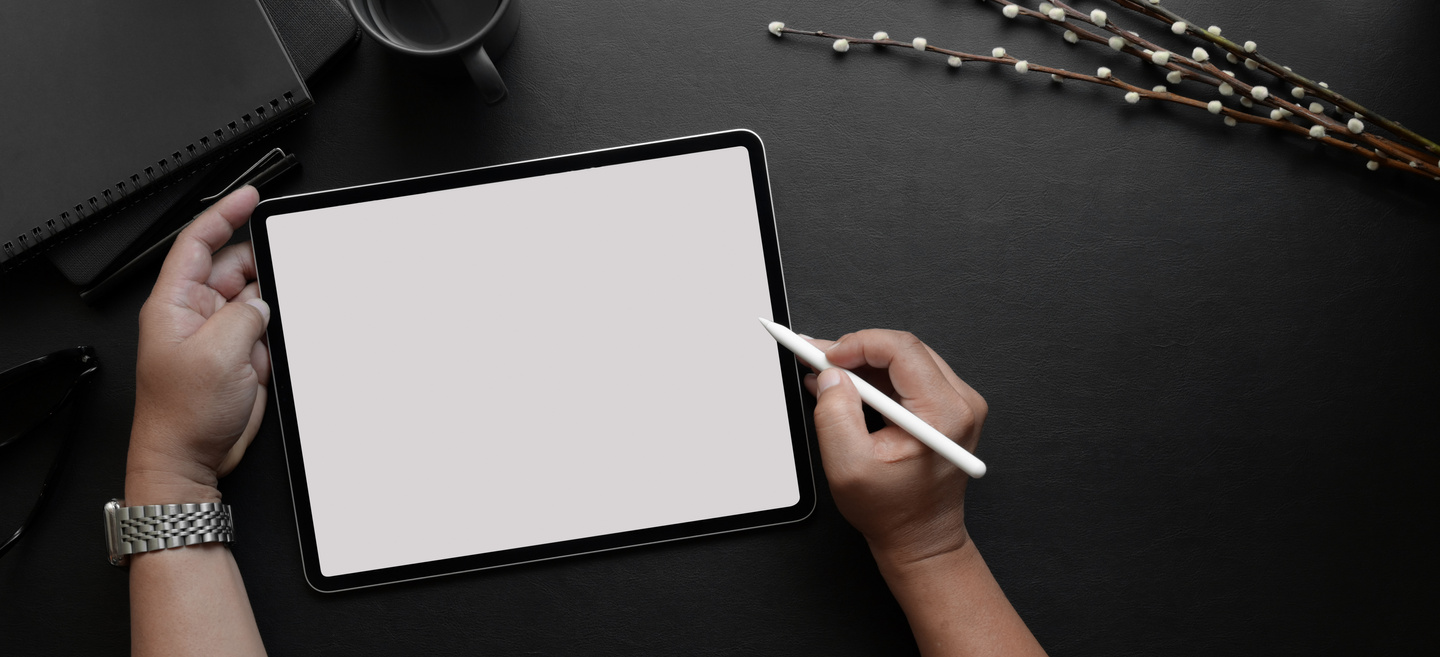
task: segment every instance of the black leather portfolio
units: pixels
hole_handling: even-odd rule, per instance
[[[313,101],[259,0],[134,0],[50,0],[46,2],[0,4],[0,90],[0,206],[0,272],[38,252],[85,231],[96,219],[147,199],[210,162],[301,114]]]

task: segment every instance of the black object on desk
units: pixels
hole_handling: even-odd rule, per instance
[[[0,11],[0,24],[13,27],[0,42],[0,61],[8,62],[0,79],[11,101],[0,105],[0,151],[8,154],[0,168],[0,270],[9,269],[37,251],[86,229],[96,218],[144,198],[196,171],[198,166],[291,120],[313,103],[259,1],[215,3],[175,2],[117,3],[92,0],[63,0],[44,3],[7,3]]]
[[[112,275],[121,266],[156,241],[157,232],[162,235],[174,226],[173,217],[191,216],[176,212],[183,200],[203,193],[201,182],[210,178],[237,175],[236,164],[225,164],[226,171],[213,171],[220,163],[201,164],[202,169],[157,191],[149,197],[122,208],[51,249],[45,254],[54,266],[73,284],[82,288],[82,296],[89,301],[97,296],[90,291],[116,280]],[[263,1],[277,33],[297,71],[308,81],[327,70],[359,41],[359,28],[338,0],[299,0],[288,2]],[[235,153],[236,159],[247,160],[255,156]]]
[[[297,165],[298,161],[294,155],[284,153],[282,149],[274,147],[230,183],[207,196],[196,198],[208,188],[205,184],[215,177],[216,171],[209,171],[198,184],[190,186],[190,196],[174,204],[141,236],[131,248],[121,252],[119,257],[99,274],[104,277],[80,292],[82,299],[91,302],[104,296],[108,290],[128,279],[131,275],[162,258],[183,229],[189,225],[200,212],[226,195],[246,185],[259,188]]]

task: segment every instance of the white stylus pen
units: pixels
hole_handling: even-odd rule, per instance
[[[861,398],[874,409],[961,469],[973,478],[982,478],[988,469],[981,460],[855,374],[831,364],[821,350],[785,327],[760,317],[761,323],[777,342],[791,351],[803,361],[819,371],[832,368],[839,369],[847,374],[859,392]]]

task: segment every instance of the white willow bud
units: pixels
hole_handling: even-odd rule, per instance
[[[1006,18],[1010,18],[1012,19],[1018,16],[1019,10],[1019,6],[1011,4],[1004,7],[1002,13]]]
[[[1102,79],[1110,79],[1112,71],[1107,67],[1100,67],[1097,71],[1096,77]]]
[[[1328,84],[1322,81],[1322,82],[1317,83],[1320,87],[1328,89],[1329,88]]]
[[[1049,2],[1041,2],[1039,6],[1039,11],[1044,14],[1048,15],[1050,11],[1054,8],[1053,4]]]
[[[1208,51],[1201,47],[1196,47],[1192,53],[1192,59],[1198,62],[1203,62],[1209,59]]]
[[[947,60],[948,65],[954,68],[958,68],[962,65],[962,61],[960,57],[951,55]]]
[[[1257,70],[1259,67],[1259,62],[1253,59],[1246,59],[1244,63],[1245,67],[1250,70]]]
[[[1125,94],[1124,98],[1128,103],[1133,104],[1138,103],[1140,96],[1137,92],[1132,91]]]
[[[1063,35],[1063,39],[1069,43],[1074,44],[1078,43],[1079,37],[1075,32],[1070,30],[1066,30]]]
[[[1324,113],[1324,106],[1317,102],[1311,102],[1308,108],[1310,112],[1315,113]]]
[[[1109,46],[1114,50],[1121,51],[1125,48],[1126,42],[1124,39],[1118,36],[1112,36],[1108,42]]]
[[[912,47],[918,51],[925,51],[927,47],[928,43],[926,39],[922,37],[915,37],[912,42]]]
[[[1168,91],[1167,87],[1163,85],[1157,85],[1152,88],[1153,92],[1159,93],[1163,93]]]
[[[1183,73],[1178,70],[1171,70],[1166,76],[1166,80],[1171,84],[1179,84],[1183,79]]]
[[[1326,131],[1324,127],[1320,125],[1313,125],[1309,131],[1309,135],[1314,138],[1320,138],[1326,136]]]
[[[1252,87],[1250,94],[1256,100],[1262,101],[1269,97],[1269,92],[1266,86],[1256,86]]]
[[[1244,47],[1245,52],[1250,53],[1255,52],[1257,48],[1257,44],[1253,40],[1245,42]]]
[[[832,48],[837,52],[844,53],[849,50],[850,44],[846,39],[836,39],[832,44]]]
[[[992,56],[997,58],[1001,58],[1006,55],[1006,51],[1004,47],[997,47],[992,50]]]
[[[1063,83],[1064,77],[1057,74],[1051,74],[1052,81],[1059,83]]]
[[[1254,102],[1250,98],[1242,96],[1239,100],[1242,106],[1249,108],[1253,108]]]
[[[1347,126],[1348,130],[1353,134],[1361,134],[1364,130],[1365,127],[1363,122],[1358,119],[1353,118],[1348,121]]]
[[[1225,57],[1228,62],[1234,64],[1239,63],[1239,59],[1232,53],[1226,51]]]
[[[1103,28],[1107,23],[1108,16],[1106,12],[1100,9],[1096,9],[1091,12],[1090,16],[1093,23]]]
[[[1212,25],[1207,28],[1207,31],[1214,35],[1219,36],[1222,31],[1220,27],[1215,25]]]
[[[1173,23],[1171,27],[1171,31],[1175,34],[1179,35],[1185,33],[1188,27],[1186,23],[1182,21],[1178,21]]]
[[[1066,15],[1063,9],[1059,8],[1051,8],[1047,13],[1050,19],[1057,22],[1065,22],[1066,18]]]
[[[877,31],[871,38],[878,41],[883,40],[887,40],[890,38],[887,32],[883,31]]]
[[[1028,61],[1024,60],[1021,60],[1015,63],[1014,67],[1016,71],[1023,74],[1028,73],[1029,67]]]
[[[782,22],[777,21],[769,23],[768,29],[773,35],[778,37],[783,35],[781,31],[786,25]]]
[[[1270,118],[1277,121],[1285,119],[1285,115],[1281,109],[1273,109],[1270,113]]]
[[[1224,96],[1229,96],[1234,95],[1234,91],[1232,86],[1229,83],[1223,82],[1218,86],[1219,93]]]
[[[1154,53],[1151,57],[1151,61],[1155,64],[1163,66],[1169,62],[1171,53],[1167,51],[1161,51]]]
[[[1210,113],[1215,114],[1220,114],[1223,108],[1222,103],[1218,100],[1213,100],[1208,102],[1207,108]]]
[[[1230,116],[1224,116],[1224,125],[1231,127],[1235,127],[1238,122],[1234,117]]]
[[[1292,88],[1291,93],[1292,97],[1298,100],[1305,98],[1306,94],[1305,89],[1301,87],[1297,86]]]
[[[1378,161],[1374,160],[1369,160],[1366,165],[1366,168],[1371,171],[1374,171],[1378,170],[1380,166]]]

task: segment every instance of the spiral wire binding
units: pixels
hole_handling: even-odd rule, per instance
[[[56,216],[0,245],[0,264],[10,261],[41,243],[94,216],[121,201],[141,191],[152,192],[160,188],[157,184],[169,182],[196,161],[234,142],[267,121],[271,117],[279,116],[300,105],[294,91],[287,91],[281,97],[272,99],[194,141],[106,188],[84,201],[62,211]]]

